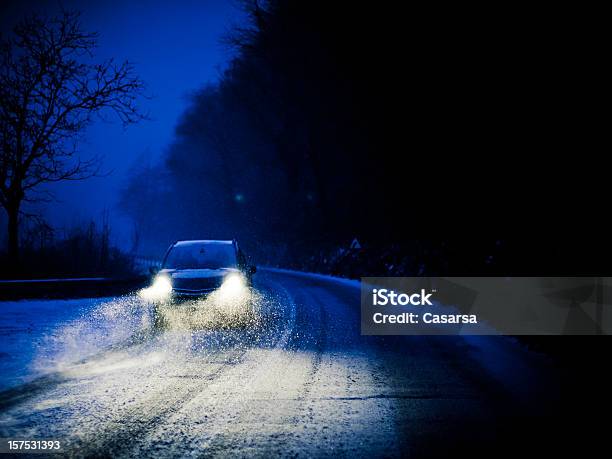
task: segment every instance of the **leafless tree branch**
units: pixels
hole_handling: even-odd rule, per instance
[[[9,214],[9,223],[18,218],[20,205],[23,200],[30,200],[30,195],[40,184],[68,180],[81,180],[99,174],[100,158],[81,159],[77,147],[77,141],[80,135],[96,116],[113,113],[125,127],[146,118],[136,103],[143,96],[144,84],[135,74],[133,65],[128,62],[118,63],[111,59],[100,63],[92,63],[93,53],[97,45],[98,34],[83,31],[78,13],[65,11],[58,17],[46,18],[35,15],[29,16],[16,26],[11,37],[0,40],[0,203]],[[9,240],[13,230],[9,229]]]

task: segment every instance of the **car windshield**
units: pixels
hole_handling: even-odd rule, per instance
[[[233,244],[209,243],[202,243],[200,244],[192,244],[178,245],[172,248],[167,257],[164,267],[168,269],[208,269],[229,268],[236,267],[236,253]]]

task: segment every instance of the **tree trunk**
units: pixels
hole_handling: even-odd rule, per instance
[[[12,267],[18,267],[19,263],[19,212],[20,202],[15,204],[10,204],[7,206],[8,224],[8,251],[9,261]]]

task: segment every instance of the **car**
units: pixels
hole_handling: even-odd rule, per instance
[[[179,301],[185,299],[195,299],[207,296],[213,292],[218,291],[227,296],[240,293],[240,291],[251,286],[253,275],[256,271],[256,267],[248,263],[246,257],[239,247],[236,240],[183,240],[173,243],[166,253],[159,271],[155,272],[152,284],[141,292],[141,296],[155,302]]]

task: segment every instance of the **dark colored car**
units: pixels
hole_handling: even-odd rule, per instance
[[[251,285],[252,275],[256,272],[256,268],[248,263],[245,256],[235,240],[189,240],[175,242],[168,250],[164,258],[161,269],[156,275],[151,286],[143,291],[143,296],[150,300],[159,301],[202,297],[218,289],[225,291],[229,294]]]

